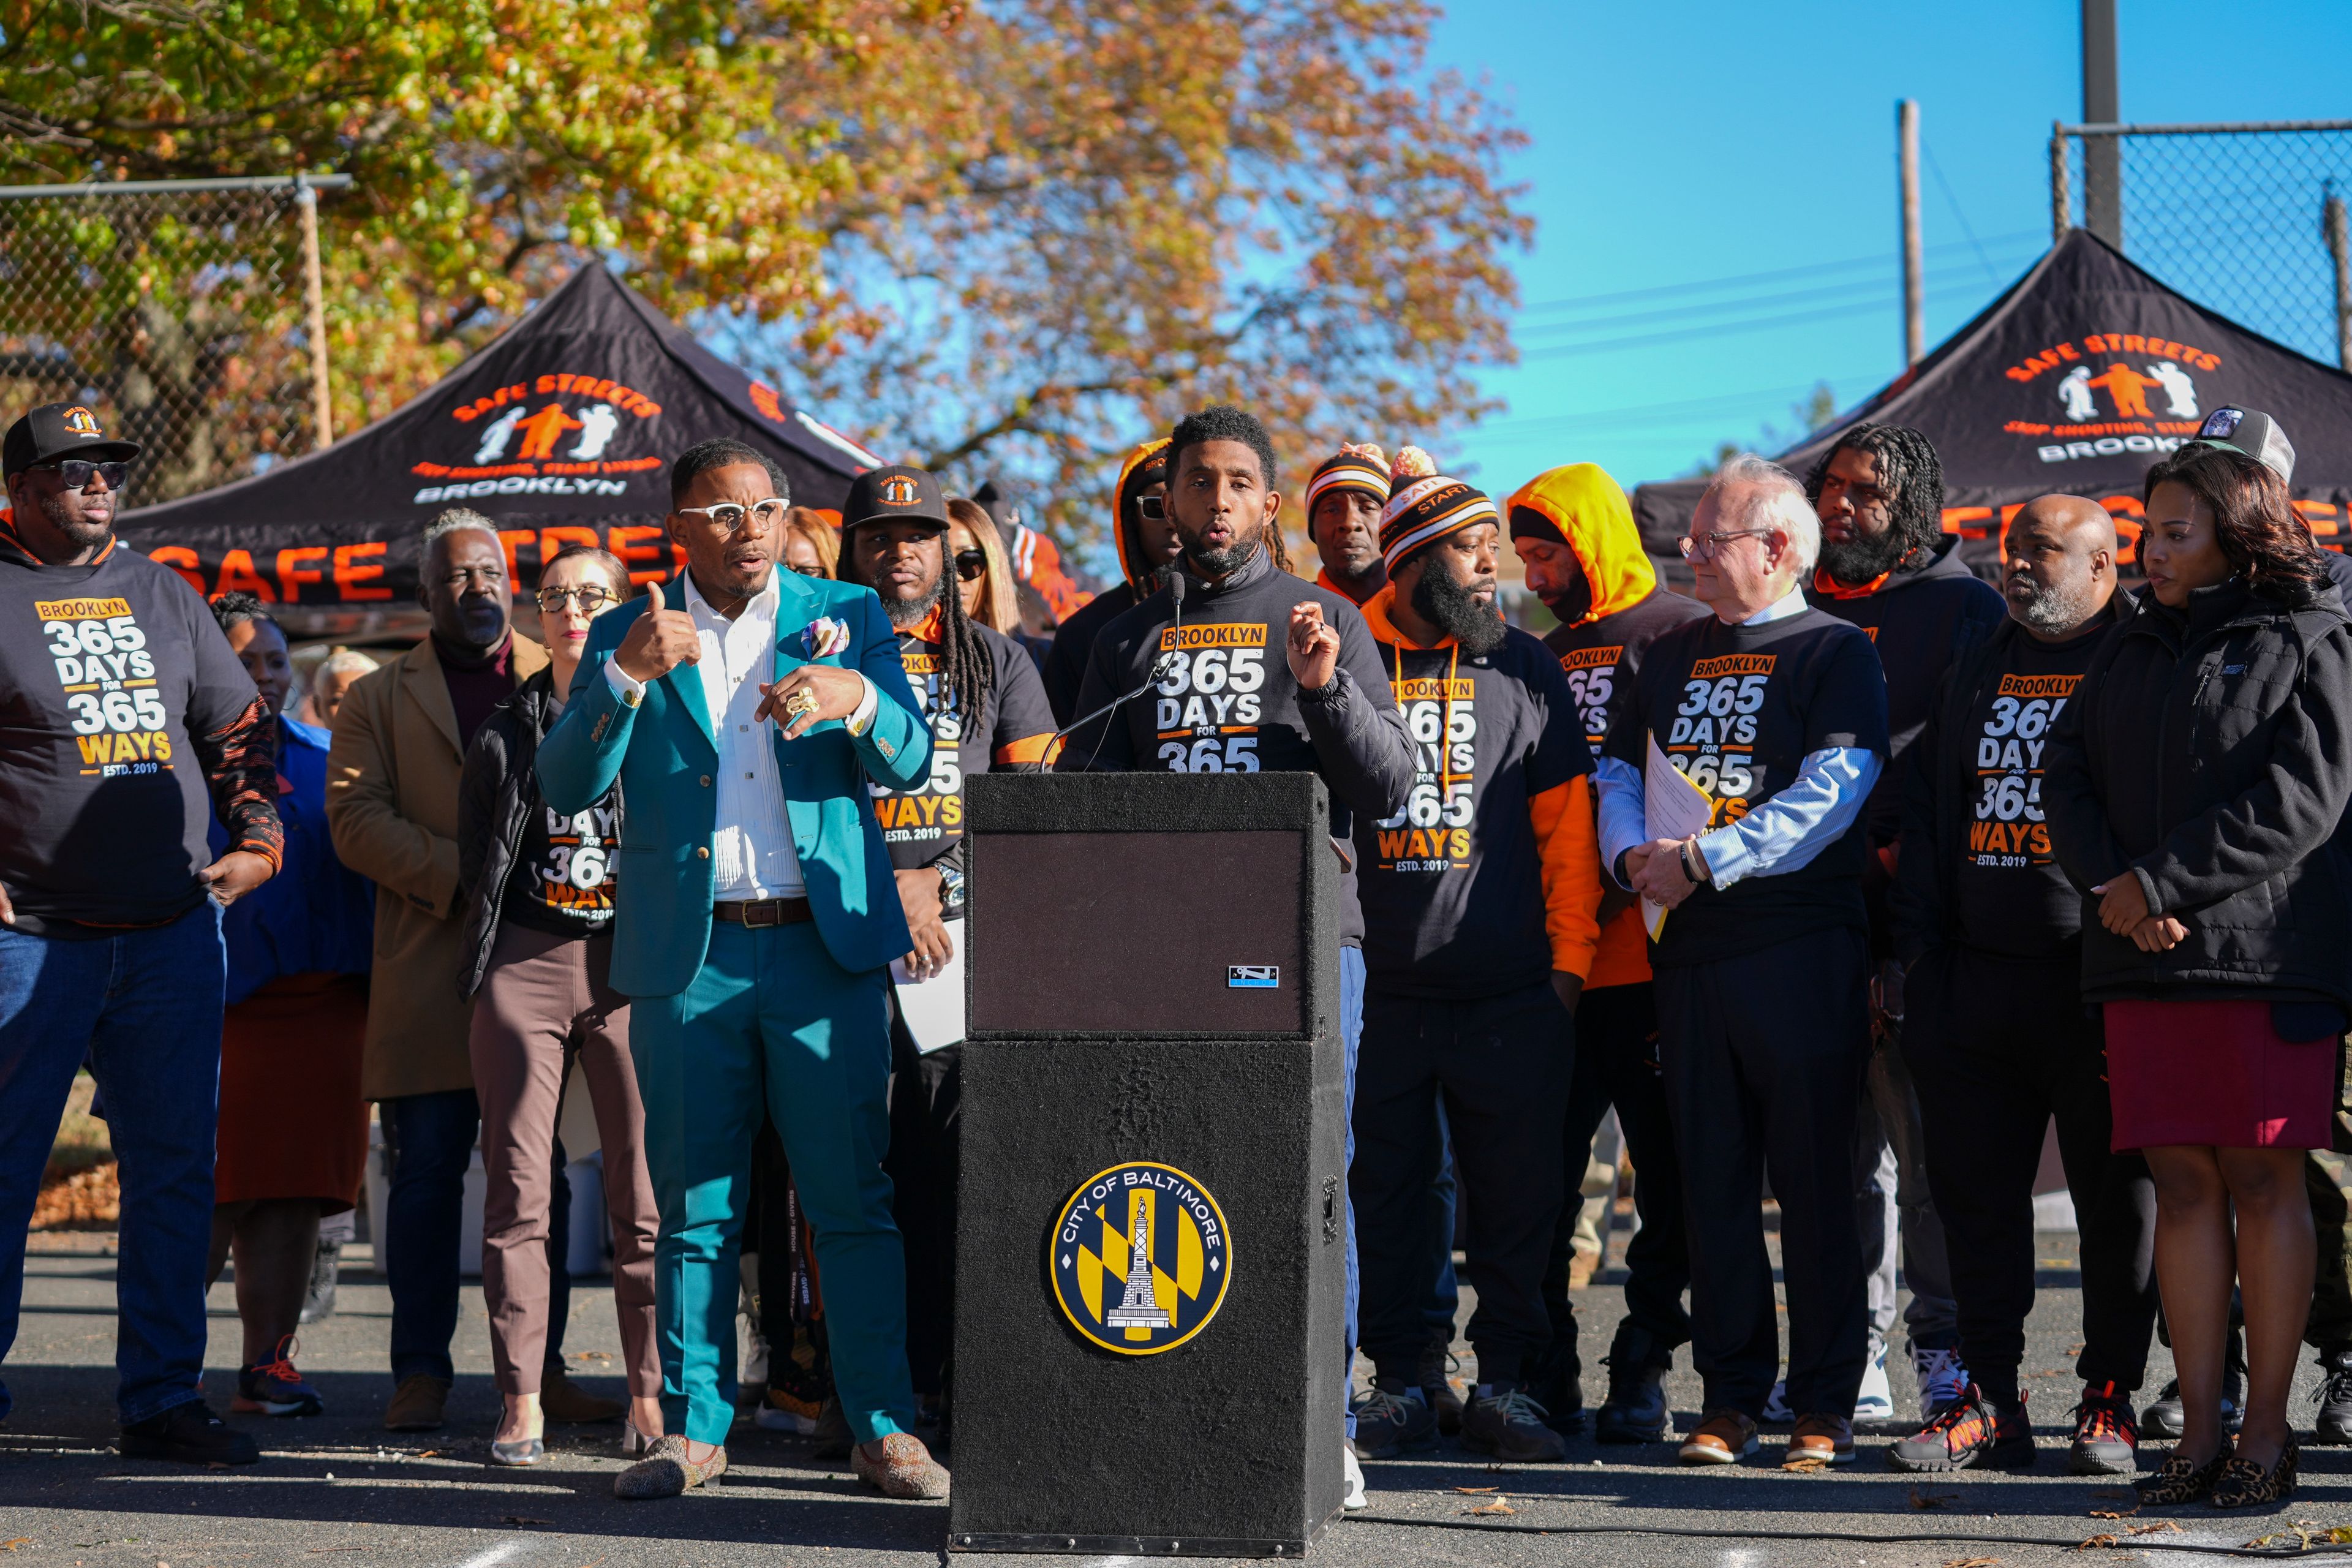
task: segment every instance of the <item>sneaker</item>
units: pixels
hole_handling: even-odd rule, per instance
[[[1402,1379],[1380,1376],[1354,1405],[1355,1435],[1352,1446],[1361,1458],[1383,1458],[1434,1445],[1436,1438],[1435,1416],[1418,1387],[1406,1384]]]
[[[235,1413],[265,1415],[272,1416],[314,1416],[322,1414],[324,1405],[317,1391],[301,1379],[292,1361],[298,1344],[292,1334],[281,1338],[272,1361],[241,1368],[238,1373],[238,1391],[230,1406]]]
[[[1853,1420],[1859,1422],[1890,1421],[1895,1415],[1885,1346],[1881,1345],[1866,1362],[1853,1413]]]
[[[1792,1424],[1796,1416],[1787,1399],[1785,1380],[1775,1382],[1766,1401],[1761,1415],[1762,1421],[1770,1424]]]
[[[2178,1440],[2183,1430],[2183,1413],[2178,1379],[2168,1381],[2160,1390],[2158,1399],[2141,1412],[2140,1430],[2151,1436]],[[2222,1421],[2225,1431],[2234,1435],[2242,1428],[2243,1417],[2241,1406],[2243,1379],[2242,1371],[2233,1363],[2225,1367],[2221,1402]]]
[[[1566,1347],[1557,1339],[1535,1364],[1534,1373],[1528,1383],[1532,1398],[1547,1411],[1547,1422],[1554,1431],[1565,1436],[1581,1433],[1585,1424],[1580,1373],[1572,1347]]]
[[[1454,1367],[1449,1346],[1433,1342],[1424,1350],[1418,1368],[1417,1382],[1425,1401],[1434,1414],[1438,1433],[1447,1436],[1457,1435],[1461,1429],[1465,1404],[1450,1375]]]
[[[1950,1403],[1961,1397],[1969,1381],[1958,1352],[1953,1349],[1928,1350],[1914,1345],[1911,1352],[1922,1416],[1930,1418]],[[1877,1363],[1884,1380],[1884,1357]]]
[[[754,1421],[759,1429],[803,1436],[814,1435],[824,1408],[822,1400],[812,1402],[784,1386],[772,1383],[754,1412]]]
[[[1783,1462],[1783,1468],[1803,1468],[1818,1463],[1850,1464],[1855,1457],[1851,1418],[1835,1415],[1810,1414],[1799,1418],[1790,1439]]]
[[[2326,1375],[2317,1394],[2319,1408],[2314,1441],[2322,1446],[2352,1446],[2352,1345],[2340,1344],[2328,1347],[2318,1358]]]
[[[1973,1468],[2021,1470],[2033,1465],[2035,1455],[2026,1402],[2021,1395],[2013,1405],[1996,1406],[1971,1384],[1964,1386],[1959,1395],[1943,1405],[1916,1434],[1893,1445],[1888,1451],[1890,1468],[1904,1472],[1944,1472]]]
[[[228,1427],[199,1398],[176,1405],[160,1415],[121,1427],[119,1448],[125,1457],[161,1458],[184,1463],[214,1466],[250,1465],[261,1456],[254,1438]]]
[[[1687,1466],[1717,1466],[1732,1464],[1756,1452],[1759,1446],[1757,1423],[1738,1410],[1727,1409],[1704,1413],[1700,1423],[1678,1451],[1678,1462]]]
[[[2084,1387],[2083,1399],[2074,1409],[2075,1433],[2070,1454],[2070,1469],[2077,1475],[2132,1475],[2137,1473],[2137,1426],[2128,1395],[2117,1393],[2112,1381]]]
[[[1352,1447],[1343,1444],[1343,1471],[1344,1486],[1342,1506],[1345,1512],[1356,1512],[1367,1510],[1369,1503],[1362,1469]]]
[[[1546,1409],[1518,1383],[1481,1384],[1465,1408],[1461,1437],[1464,1446],[1505,1462],[1522,1463],[1560,1462],[1565,1458],[1565,1440],[1548,1422]]]
[[[1662,1378],[1671,1363],[1648,1354],[1649,1337],[1636,1329],[1632,1339],[1622,1330],[1604,1364],[1611,1368],[1608,1398],[1598,1414],[1595,1435],[1601,1443],[1621,1445],[1662,1442],[1669,1436],[1671,1425]]]
[[[311,1273],[298,1321],[304,1326],[333,1315],[336,1309],[337,1289],[341,1242],[338,1239],[321,1238],[318,1245]]]

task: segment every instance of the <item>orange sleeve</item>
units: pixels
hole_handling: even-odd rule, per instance
[[[1602,895],[1595,822],[1588,775],[1579,775],[1567,783],[1534,795],[1529,802],[1530,819],[1538,847],[1553,968],[1584,978],[1591,971],[1599,934],[1596,918]]]
[[[1034,763],[1049,766],[1066,742],[1057,742],[1049,732],[1020,738],[997,748],[992,754],[992,761],[999,765]]]

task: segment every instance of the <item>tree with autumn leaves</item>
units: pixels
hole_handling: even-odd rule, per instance
[[[322,204],[337,426],[349,429],[410,397],[582,263],[607,258],[655,303],[880,451],[936,467],[964,486],[989,473],[1024,480],[1068,542],[1093,533],[1115,456],[1191,405],[1230,398],[1265,416],[1288,467],[1305,466],[1341,438],[1432,443],[1481,411],[1476,366],[1509,359],[1510,251],[1531,229],[1498,165],[1518,135],[1476,86],[1424,66],[1435,8],[1418,0],[1076,0],[969,8],[957,0],[0,0],[0,168],[12,182],[344,171],[354,186]]]

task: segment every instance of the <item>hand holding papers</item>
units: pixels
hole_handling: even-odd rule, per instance
[[[1644,830],[1648,841],[1685,839],[1706,830],[1712,819],[1713,800],[1675,768],[1652,735],[1648,740],[1643,779]],[[1642,900],[1643,924],[1653,941],[1656,940],[1669,911],[1666,907],[1645,896]]]

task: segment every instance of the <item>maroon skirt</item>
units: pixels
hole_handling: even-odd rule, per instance
[[[2117,1152],[2173,1145],[2248,1148],[2317,1149],[2328,1147],[2336,1093],[2338,1040],[2333,1035],[2301,1043],[2282,1039],[2275,1030],[2271,1005],[2261,1000],[2106,1002],[2103,1009],[2114,1123],[2111,1147]]]
[[[368,1003],[367,977],[314,973],[279,977],[226,1010],[224,1016],[215,1177],[215,1204],[268,1199],[313,1199],[322,1216],[352,1209],[363,1174],[368,1139],[368,1104],[361,1091],[361,1060]]]

